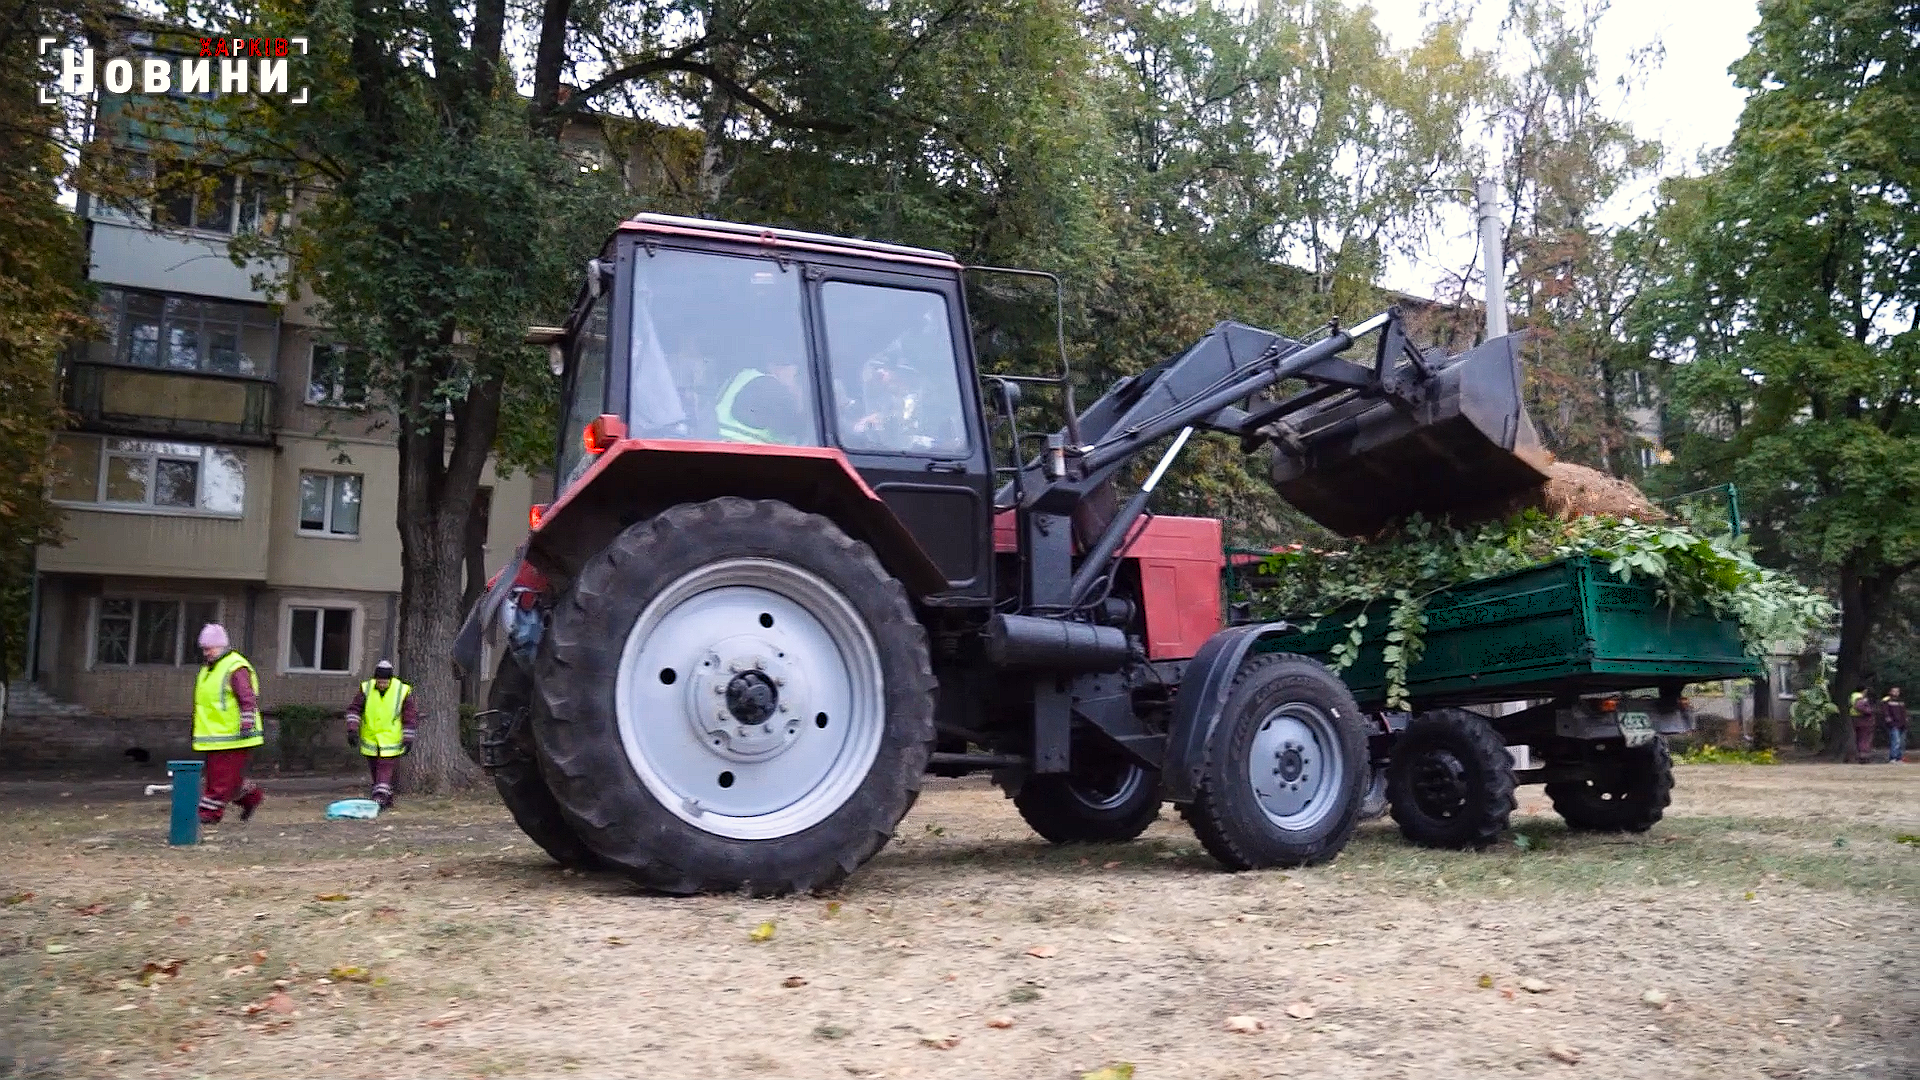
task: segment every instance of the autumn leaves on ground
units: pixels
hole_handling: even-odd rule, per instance
[[[251,823],[220,826],[199,849],[166,849],[164,796],[142,799],[135,784],[0,783],[7,823],[0,859],[0,1076],[395,1076],[1136,1077],[1438,1077],[1527,1074],[1605,1077],[1913,1076],[1920,1067],[1920,951],[1913,938],[1920,873],[1920,770],[1897,766],[1685,766],[1669,819],[1643,838],[1569,836],[1528,788],[1510,840],[1482,854],[1439,853],[1406,847],[1387,823],[1371,823],[1333,865],[1294,873],[1223,874],[1171,812],[1139,842],[1110,848],[1052,848],[1032,836],[1000,795],[976,782],[935,782],[887,849],[834,896],[755,902],[730,896],[677,900],[632,894],[619,880],[557,871],[490,800],[409,802],[375,822],[322,821],[331,790],[281,793]]]

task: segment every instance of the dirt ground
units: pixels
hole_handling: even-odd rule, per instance
[[[1895,765],[1683,766],[1670,818],[1641,838],[1570,836],[1535,789],[1524,789],[1513,840],[1483,853],[1437,853],[1404,846],[1388,822],[1372,822],[1333,865],[1304,872],[1222,873],[1170,812],[1138,843],[1106,848],[1053,848],[1036,839],[998,793],[975,781],[935,781],[890,847],[832,897],[669,899],[636,894],[616,879],[558,871],[489,800],[414,800],[373,822],[324,822],[322,808],[351,785],[282,785],[252,823],[221,825],[196,849],[165,847],[165,800],[125,783],[0,782],[0,1076],[413,1076],[1042,1077],[1161,1078],[1550,1075],[1605,1077],[1920,1077],[1920,919],[1920,823],[1920,769]]]

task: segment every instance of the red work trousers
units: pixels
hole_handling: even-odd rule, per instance
[[[383,809],[391,808],[393,802],[394,788],[393,776],[398,758],[385,758],[367,755],[366,760],[370,769],[371,798]]]
[[[242,807],[245,816],[249,816],[263,798],[262,789],[245,779],[249,748],[207,751],[203,774],[202,796],[199,802],[199,815],[202,823],[215,824],[221,821],[226,806],[230,801]]]

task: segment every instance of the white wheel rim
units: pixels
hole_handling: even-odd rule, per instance
[[[733,839],[762,840],[793,835],[820,823],[844,805],[865,780],[880,749],[885,725],[884,678],[876,643],[860,614],[839,590],[806,570],[772,559],[740,558],[716,562],[690,572],[669,585],[643,610],[626,639],[615,687],[616,716],[627,760],[650,793],[676,817],[708,833]]]
[[[1290,832],[1311,829],[1327,817],[1336,807],[1345,784],[1346,762],[1341,758],[1338,724],[1319,708],[1303,702],[1291,702],[1277,708],[1264,718],[1253,736],[1248,763],[1249,779],[1262,812],[1275,825]]]

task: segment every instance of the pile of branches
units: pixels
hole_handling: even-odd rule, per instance
[[[1601,564],[1625,583],[1650,583],[1661,601],[1679,614],[1701,613],[1737,621],[1747,652],[1761,657],[1780,645],[1796,651],[1831,627],[1836,610],[1824,595],[1754,561],[1743,538],[1705,535],[1680,525],[1598,515],[1565,518],[1530,509],[1503,521],[1464,528],[1416,517],[1397,530],[1334,552],[1294,546],[1264,558],[1246,595],[1256,617],[1265,620],[1287,619],[1298,624],[1341,613],[1350,636],[1330,652],[1335,669],[1344,669],[1358,658],[1364,628],[1372,618],[1388,618],[1385,651],[1389,706],[1406,709],[1407,673],[1424,652],[1425,602],[1452,585],[1584,555]]]

